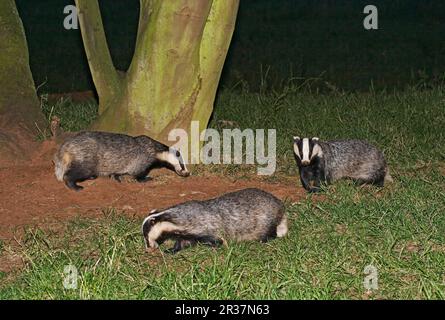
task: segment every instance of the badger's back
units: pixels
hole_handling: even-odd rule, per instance
[[[281,201],[272,195],[264,191],[257,189],[245,189],[243,190],[229,193],[217,198],[203,201],[192,201],[179,205],[168,210],[172,217],[172,222],[183,228],[187,233],[191,233],[197,235],[210,235],[238,241],[249,240],[261,240],[268,237],[283,236],[287,233],[287,221],[285,216],[284,207]]]
[[[343,178],[347,178],[368,180],[379,179],[381,175],[385,176],[387,173],[387,166],[382,152],[374,146],[363,140],[333,140],[335,141],[320,142],[325,162],[325,168],[327,176],[334,181]]]
[[[139,171],[142,163],[148,162],[148,150],[144,150],[137,142],[136,138],[122,134],[100,133],[102,134],[97,135],[97,143],[98,147],[97,152],[97,168],[99,175],[118,174],[132,173]]]
[[[136,139],[128,135],[102,132],[93,132],[85,131],[77,134],[69,138],[61,145],[54,158],[56,175],[59,180],[63,180],[63,175],[70,165],[78,165],[85,169],[89,169],[97,175],[105,175],[117,173],[124,173],[131,172],[133,168],[138,166],[139,162],[146,161],[146,156]]]

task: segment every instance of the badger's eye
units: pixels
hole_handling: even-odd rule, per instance
[[[178,151],[176,151],[176,157],[180,157],[180,152]]]

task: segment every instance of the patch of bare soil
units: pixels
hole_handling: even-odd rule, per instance
[[[38,149],[38,143],[33,138],[29,131],[20,126],[10,125],[9,123],[5,123],[5,119],[0,119],[0,167],[13,166],[29,161],[29,155],[28,150]]]
[[[273,193],[279,198],[296,201],[305,196],[304,191],[296,186],[295,180],[282,183],[270,183],[255,177],[250,180],[235,180],[219,176],[191,176],[187,178],[182,178],[165,169],[152,171],[153,180],[145,183],[134,182],[129,179],[121,183],[107,178],[100,178],[82,183],[84,190],[77,192],[67,189],[64,184],[56,180],[51,159],[55,149],[55,143],[46,140],[35,153],[32,160],[26,165],[21,165],[0,168],[0,239],[9,240],[16,229],[26,225],[49,226],[79,215],[93,217],[102,215],[103,209],[114,208],[125,214],[144,217],[151,209],[166,207],[190,200],[202,200],[218,196],[224,193],[250,187],[257,187]]]

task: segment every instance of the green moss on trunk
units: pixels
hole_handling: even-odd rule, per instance
[[[96,129],[134,134],[147,134],[162,141],[166,141],[169,131],[174,128],[189,129],[191,120],[200,120],[201,128],[205,128],[212,112],[214,100],[222,68],[234,29],[239,0],[180,0],[174,1],[152,0],[140,0],[140,19],[134,56],[127,72],[115,80],[115,70],[112,64],[101,22],[99,8],[96,0],[75,0],[79,9],[82,34],[94,81],[99,94],[101,115],[93,127]]]
[[[2,0],[0,3],[0,84],[1,91],[0,98],[0,114],[14,113],[17,114],[26,121],[32,122],[39,119],[40,115],[39,104],[29,64],[28,48],[22,23],[13,0]]]
[[[0,85],[1,90],[0,99],[0,136],[2,137],[0,141],[0,160],[8,159],[12,161],[24,158],[30,154],[33,150],[30,146],[37,132],[37,128],[44,128],[44,120],[40,110],[40,106],[29,65],[28,49],[23,26],[16,7],[14,0],[1,0],[0,5]]]

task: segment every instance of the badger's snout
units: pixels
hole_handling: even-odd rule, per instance
[[[301,164],[304,166],[308,166],[310,163],[310,161],[308,160],[302,160]]]
[[[185,177],[186,177],[190,176],[190,172],[188,170],[184,169],[178,169],[174,171],[180,176]]]

